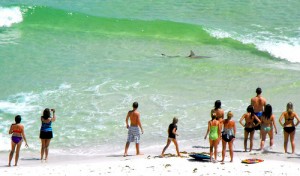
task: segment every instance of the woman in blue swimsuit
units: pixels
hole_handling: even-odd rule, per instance
[[[48,155],[50,142],[53,137],[52,126],[52,122],[56,121],[55,110],[53,109],[50,110],[53,112],[53,116],[51,118],[51,113],[49,108],[46,108],[43,112],[43,116],[41,116],[41,123],[40,134],[41,144],[42,142],[41,151],[41,160],[43,160],[45,154],[45,160],[49,159],[48,158]]]
[[[261,141],[261,145],[260,149],[263,150],[265,141],[268,133],[270,140],[270,147],[271,149],[274,143],[274,141],[273,134],[274,134],[273,127],[274,125],[275,132],[277,135],[277,130],[275,121],[275,117],[272,113],[272,106],[269,104],[268,103],[265,107],[265,109],[262,116],[261,117],[261,134],[262,136]]]
[[[16,167],[18,162],[20,150],[22,144],[23,138],[25,142],[25,146],[28,147],[28,146],[24,130],[24,127],[21,123],[20,125],[21,120],[21,116],[19,115],[18,114],[15,118],[15,123],[11,125],[9,132],[9,134],[12,134],[11,143],[11,151],[9,155],[9,161],[8,166],[11,166],[11,161],[13,157],[15,150],[16,152],[15,161],[15,165]]]
[[[290,102],[289,102],[286,107],[286,111],[282,113],[280,117],[279,122],[284,129],[284,149],[286,154],[287,152],[287,147],[288,139],[290,138],[292,149],[292,155],[295,151],[295,144],[294,140],[295,136],[295,128],[299,123],[299,118],[297,114],[293,110],[293,104]],[[297,121],[296,124],[294,124],[294,119],[298,120]],[[285,120],[284,125],[282,122],[283,118]]]

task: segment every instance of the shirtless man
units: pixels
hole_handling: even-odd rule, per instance
[[[143,135],[143,130],[142,125],[140,121],[140,114],[137,110],[138,106],[138,102],[134,102],[133,105],[133,110],[129,111],[126,117],[126,126],[128,130],[128,136],[127,141],[125,147],[124,157],[128,156],[127,155],[127,152],[131,141],[136,143],[136,155],[141,155],[140,151],[139,150],[140,132],[139,129],[140,128]],[[130,117],[130,125],[129,127],[128,121]]]
[[[264,111],[266,104],[266,100],[263,96],[262,98],[261,92],[262,94],[262,90],[259,86],[256,90],[257,95],[255,97],[251,98],[251,104],[254,108],[254,112],[256,116],[260,119],[261,119],[261,117]],[[260,130],[261,126],[259,125],[255,127],[255,130]],[[258,122],[255,119],[254,124],[255,122],[255,126]]]

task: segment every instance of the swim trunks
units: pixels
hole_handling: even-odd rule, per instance
[[[256,112],[254,113],[260,120],[261,118],[261,117],[263,114],[262,110],[261,112]],[[258,125],[253,128],[256,130],[260,130],[261,129],[261,125]],[[255,118],[253,122],[255,125],[258,124],[258,122]]]
[[[243,129],[249,133],[255,130],[254,128],[248,128],[246,127]]]
[[[229,129],[224,129],[224,131],[222,133],[222,139],[227,142],[229,142],[234,138],[236,137],[233,135],[233,129],[231,128]]]
[[[291,133],[295,130],[295,127],[293,126],[291,127],[284,127],[284,131],[290,134]]]
[[[140,134],[139,127],[135,126],[130,126],[128,129],[128,135],[127,142],[136,142],[134,143],[138,144],[140,140]]]
[[[210,129],[209,139],[214,140],[216,140],[218,137],[218,126],[211,126]]]
[[[11,138],[14,143],[17,144],[21,141],[22,141],[22,137],[16,136],[12,136],[12,138]]]

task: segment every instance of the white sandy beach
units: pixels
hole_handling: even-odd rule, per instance
[[[1,154],[0,170],[1,176],[23,175],[34,176],[48,175],[63,176],[72,176],[121,175],[204,175],[258,175],[256,176],[268,175],[272,176],[277,175],[298,175],[300,170],[300,166],[298,163],[300,156],[296,154],[285,154],[278,152],[266,152],[254,151],[250,153],[246,152],[236,151],[233,164],[229,162],[229,154],[226,153],[225,163],[213,163],[205,161],[197,161],[188,156],[188,153],[183,152],[183,158],[168,156],[168,150],[165,158],[158,158],[159,153],[146,154],[139,156],[135,156],[133,146],[129,151],[129,156],[124,157],[120,154],[89,156],[63,156],[50,154],[50,157],[48,161],[39,161],[37,155],[32,155],[22,152],[18,166],[7,167],[7,160],[8,155]],[[240,161],[247,158],[259,158],[264,160],[264,162],[253,164],[244,164]],[[193,149],[193,152],[207,152],[207,149]],[[170,145],[169,153],[175,153]],[[221,160],[220,152],[218,160]]]

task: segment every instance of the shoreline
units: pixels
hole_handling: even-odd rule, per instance
[[[193,158],[189,157],[189,153],[197,153],[208,152],[208,148],[184,148],[181,150],[183,157],[173,157],[175,153],[175,147],[171,145],[166,152],[166,157],[163,158],[159,157],[160,153],[153,149],[141,151],[145,155],[134,156],[135,150],[133,146],[129,149],[128,157],[123,157],[123,153],[113,153],[97,155],[72,155],[52,154],[50,152],[48,161],[43,161],[39,160],[39,153],[34,153],[21,151],[19,162],[17,167],[13,166],[7,168],[8,152],[0,152],[0,172],[5,175],[54,175],[59,176],[72,175],[179,175],[183,174],[188,175],[230,175],[234,174],[247,175],[294,175],[300,171],[300,165],[298,164],[300,157],[298,154],[286,154],[274,150],[261,152],[255,149],[251,152],[244,152],[240,150],[234,150],[234,156],[233,163],[229,162],[229,152],[227,151],[224,163],[219,162],[215,163],[209,162],[209,160],[201,161],[194,160]],[[264,160],[263,162],[255,164],[247,164],[241,163],[242,159],[257,158]],[[221,161],[221,152],[219,149],[217,161]]]

